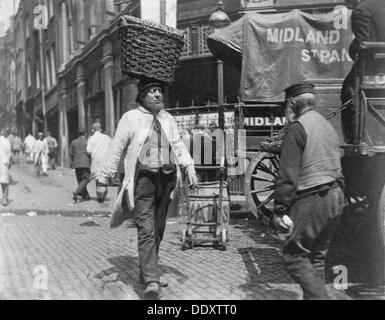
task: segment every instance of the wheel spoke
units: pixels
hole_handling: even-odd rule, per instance
[[[275,189],[275,185],[273,185],[271,186],[261,190],[253,190],[249,193],[253,194],[257,194],[265,192],[273,191]]]
[[[264,178],[259,177],[257,174],[253,174],[255,175],[252,175],[253,180],[262,181],[260,182],[265,182],[274,183],[274,182],[273,180],[269,180]]]
[[[273,158],[271,161],[274,167],[276,175],[278,173],[279,169],[279,160],[277,158]]]
[[[259,170],[266,173],[271,175],[271,176],[275,177],[275,176],[271,169],[268,168],[264,163],[260,162],[257,167],[257,170]]]
[[[262,207],[263,207],[271,201],[272,201],[275,195],[275,192],[273,192],[268,198],[259,204],[257,208],[260,209]]]

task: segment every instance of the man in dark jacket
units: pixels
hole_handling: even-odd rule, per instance
[[[73,198],[76,203],[80,197],[84,200],[90,200],[89,194],[87,190],[87,186],[90,181],[90,169],[91,161],[89,156],[87,152],[87,140],[85,136],[86,129],[80,128],[78,132],[79,136],[77,139],[73,140],[70,146],[70,151],[71,167],[75,170],[78,183],[78,188],[73,194]]]
[[[343,83],[341,94],[341,100],[343,104],[349,101],[354,96],[354,72],[360,62],[356,59],[359,52],[360,43],[364,41],[385,42],[385,0],[363,0],[365,1],[350,0],[346,1],[352,3],[354,9],[351,16],[352,24],[352,28],[355,38],[351,44],[349,49],[349,53],[352,59],[355,60],[355,64]],[[350,107],[342,112],[342,122],[345,138],[347,143],[352,143],[352,138],[354,123],[354,111],[351,103]],[[374,60],[370,54],[369,55],[361,56],[361,59],[365,59],[368,63],[366,67],[368,71],[373,70],[374,73],[385,71],[385,66],[379,66],[377,61]]]
[[[343,179],[340,162],[339,141],[336,131],[324,117],[314,110],[315,104],[314,85],[307,83],[302,83],[291,86],[286,89],[286,105],[294,114],[294,121],[290,123],[282,147],[279,174],[276,187],[274,223],[278,229],[290,229],[291,233],[285,243],[283,251],[284,264],[287,271],[294,280],[299,283],[304,293],[304,299],[328,299],[329,297],[325,288],[324,269],[326,255],[328,251],[330,242],[337,226],[344,206],[344,196],[341,188]],[[293,227],[287,224],[288,216],[293,220]]]

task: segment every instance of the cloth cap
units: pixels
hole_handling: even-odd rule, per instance
[[[78,134],[84,134],[86,132],[86,128],[84,127],[79,127],[78,132]]]
[[[286,96],[285,97],[286,100],[297,96],[306,93],[310,93],[315,94],[314,87],[315,87],[314,84],[307,82],[300,82],[302,83],[298,83],[291,85],[285,89]]]
[[[157,86],[161,87],[163,93],[165,89],[165,84],[160,81],[158,81],[150,79],[141,79],[138,85],[138,91],[141,92],[152,86]]]
[[[155,79],[150,79],[144,78],[146,79],[141,79],[138,84],[138,94],[136,100],[137,103],[141,103],[140,94],[143,92],[147,89],[152,86],[160,86],[163,94],[166,88],[166,84],[160,81],[154,80]]]

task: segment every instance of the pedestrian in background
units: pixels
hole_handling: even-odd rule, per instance
[[[120,121],[110,148],[109,155],[98,178],[99,183],[107,185],[109,179],[113,177],[117,171],[123,152],[127,147],[127,154],[125,160],[125,177],[122,188],[117,199],[110,223],[111,228],[119,227],[124,221],[133,216],[136,224],[138,236],[138,246],[140,266],[139,281],[145,285],[144,295],[145,299],[159,299],[161,294],[160,271],[158,263],[159,249],[165,230],[167,213],[170,206],[171,196],[176,184],[176,178],[181,179],[181,167],[184,169],[190,180],[192,185],[197,185],[194,163],[190,155],[180,137],[175,120],[164,108],[163,97],[164,87],[161,83],[141,81],[139,85],[139,92],[137,101],[142,105],[125,113]]]
[[[44,140],[44,135],[43,131],[38,133],[38,138],[35,143],[33,149],[35,165],[37,168],[38,172],[42,171],[42,175],[44,176],[48,176],[48,156],[49,150],[48,145],[45,139]]]
[[[80,128],[78,131],[78,138],[72,141],[70,147],[70,153],[71,167],[75,170],[78,186],[76,190],[73,194],[73,199],[76,203],[81,199],[86,201],[90,200],[90,196],[87,189],[87,186],[90,181],[90,168],[91,162],[90,157],[87,152],[87,143],[86,132],[85,128]]]
[[[12,144],[12,149],[13,159],[16,165],[20,163],[20,154],[23,148],[23,144],[22,140],[19,135],[18,131],[15,131],[15,133]]]
[[[45,139],[47,143],[49,149],[48,158],[48,168],[54,170],[56,169],[56,158],[57,150],[58,146],[57,141],[52,135],[50,131],[48,131]]]
[[[12,128],[13,129],[8,129],[7,136],[7,137],[11,144],[11,148],[12,148],[14,141],[15,136],[14,135],[14,129]]]
[[[24,141],[24,151],[26,155],[27,162],[31,163],[34,162],[34,155],[33,151],[36,140],[29,132],[28,134]]]
[[[92,136],[88,139],[87,148],[87,152],[91,158],[91,179],[95,179],[100,174],[100,170],[106,158],[111,141],[111,138],[107,135],[102,133],[101,123],[94,123],[92,127]]]
[[[337,227],[344,207],[343,180],[341,167],[338,136],[334,128],[321,114],[314,110],[315,102],[314,85],[309,83],[300,83],[286,88],[286,108],[291,108],[285,115],[294,114],[293,122],[290,123],[282,145],[280,160],[280,168],[276,185],[275,204],[273,220],[278,230],[287,230],[289,234],[283,249],[283,257],[286,270],[293,279],[301,286],[305,299],[330,299],[325,287],[325,260],[332,238]]]
[[[2,189],[2,205],[7,206],[9,202],[8,198],[9,194],[9,190],[10,178],[9,170],[11,166],[11,156],[12,154],[10,141],[6,138],[6,134],[4,130],[1,130],[0,133],[0,182]]]

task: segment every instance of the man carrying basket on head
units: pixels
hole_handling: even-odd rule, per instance
[[[163,98],[164,84],[154,81],[140,81],[138,99],[141,105],[134,109],[125,113],[120,121],[109,151],[108,156],[98,178],[98,183],[107,185],[109,177],[113,177],[117,170],[123,150],[127,149],[127,154],[125,158],[125,176],[122,189],[119,193],[110,224],[112,228],[120,226],[133,213],[138,233],[138,245],[140,265],[140,272],[139,281],[146,285],[144,295],[146,299],[160,299],[160,269],[158,263],[159,246],[164,234],[168,209],[171,201],[177,201],[176,197],[171,198],[177,179],[181,179],[181,169],[185,171],[192,185],[197,185],[194,163],[179,135],[175,119],[164,109]]]
[[[133,216],[137,228],[139,259],[140,264],[139,281],[145,285],[144,295],[145,299],[158,300],[161,295],[160,276],[161,272],[158,263],[159,248],[164,234],[168,212],[172,208],[176,208],[177,194],[174,190],[176,185],[181,185],[183,170],[187,176],[192,187],[198,184],[193,161],[179,134],[176,121],[164,108],[163,97],[166,86],[172,83],[175,69],[183,44],[183,37],[177,30],[128,16],[124,16],[121,21],[120,29],[122,49],[122,69],[124,73],[140,79],[137,100],[139,106],[125,113],[120,121],[105,161],[97,178],[97,184],[106,186],[109,180],[117,172],[122,155],[126,154],[124,160],[124,180],[116,201],[109,226],[114,229]]]

